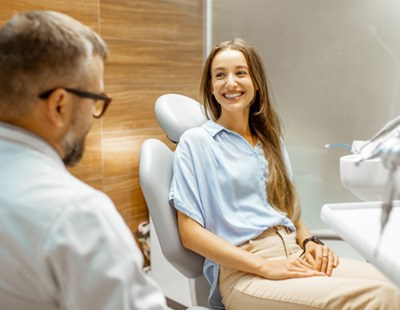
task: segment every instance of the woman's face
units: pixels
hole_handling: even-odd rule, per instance
[[[221,106],[221,114],[232,113],[238,113],[243,112],[248,113],[250,105],[255,97],[255,89],[245,57],[241,51],[227,49],[219,52],[213,59],[211,67],[211,84],[212,92],[218,102]]]

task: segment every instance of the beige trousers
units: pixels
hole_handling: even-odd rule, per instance
[[[261,310],[271,309],[275,310],[282,309],[288,310],[319,309],[330,309],[334,310],[359,309],[365,310],[376,309],[387,309],[400,310],[400,290],[372,265],[368,263],[341,258],[339,266],[335,268],[331,277],[323,277],[295,278],[283,280],[271,280],[231,269],[222,267],[220,269],[219,286],[225,307],[230,310]],[[302,250],[296,242],[296,234],[280,226],[269,229],[258,237],[245,243],[240,248],[270,260],[279,259],[294,256],[300,256]]]

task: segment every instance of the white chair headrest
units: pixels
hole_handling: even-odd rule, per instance
[[[177,94],[166,94],[161,96],[156,100],[155,107],[155,115],[161,127],[166,133],[170,140],[176,143],[178,142],[182,134],[187,130],[194,127],[198,127],[205,123],[207,119],[199,102],[186,96]]]

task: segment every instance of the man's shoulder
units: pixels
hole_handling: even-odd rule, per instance
[[[4,197],[0,193],[0,201],[4,200],[16,205],[30,213],[31,211],[37,215],[44,214],[51,217],[61,213],[59,212],[65,208],[81,208],[91,204],[110,204],[110,200],[105,194],[84,182],[75,176],[66,168],[50,158],[47,157],[40,153],[28,154],[21,152],[16,152],[14,159],[9,165],[0,171],[0,186],[4,188],[9,194],[4,193]]]

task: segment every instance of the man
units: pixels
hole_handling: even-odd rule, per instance
[[[96,33],[72,18],[59,13],[47,11],[35,11],[16,15],[0,29],[0,309],[113,309],[166,309],[165,299],[154,283],[141,270],[143,259],[128,228],[108,197],[72,176],[64,166],[74,166],[82,156],[85,138],[92,124],[92,117],[100,118],[112,99],[103,94],[103,66],[108,52],[105,43]]]

